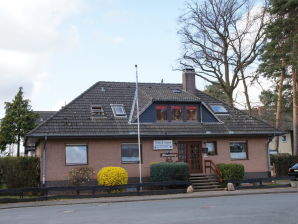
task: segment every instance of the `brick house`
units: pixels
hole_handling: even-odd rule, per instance
[[[195,74],[193,70],[185,70],[182,75],[183,84],[155,83],[139,83],[139,97],[141,141],[142,175],[147,178],[150,174],[150,163],[165,161],[164,154],[169,151],[173,156],[173,161],[183,161],[189,163],[190,173],[203,173],[208,172],[205,165],[207,160],[215,164],[222,163],[242,163],[245,167],[246,177],[262,177],[267,176],[269,171],[268,150],[269,139],[282,133],[266,123],[251,116],[196,89],[195,84]],[[74,167],[87,165],[97,171],[106,166],[120,166],[126,169],[131,179],[139,176],[138,169],[139,159],[137,139],[136,92],[135,83],[119,82],[97,82],[67,105],[42,122],[26,136],[25,145],[30,148],[34,146],[36,156],[41,158],[41,180],[44,184],[51,185],[61,183],[67,180],[69,171]]]

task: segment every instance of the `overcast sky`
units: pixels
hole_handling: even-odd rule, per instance
[[[181,73],[173,70],[180,53],[180,45],[177,33],[178,27],[177,20],[183,11],[185,1],[181,0],[43,0],[0,0],[0,117],[4,116],[4,102],[12,100],[21,85],[24,89],[25,97],[30,99],[34,110],[57,110],[81,93],[97,81],[135,81],[135,74],[134,65],[139,64],[139,82],[160,82],[162,78],[166,82],[181,83]],[[197,78],[197,88],[202,89],[207,83]],[[257,94],[260,88],[253,92],[254,96],[253,101],[257,101]],[[241,95],[241,89],[236,94]]]

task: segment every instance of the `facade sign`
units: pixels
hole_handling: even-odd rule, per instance
[[[156,150],[172,150],[173,148],[173,141],[171,140],[154,140],[153,143],[153,149]]]
[[[160,157],[170,158],[168,157],[178,157],[178,153],[175,153],[167,152],[166,153],[162,153],[161,152]]]

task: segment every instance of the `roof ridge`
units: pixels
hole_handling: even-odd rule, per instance
[[[75,98],[66,105],[59,110],[48,118],[46,121],[36,126],[36,127],[26,134],[26,136],[37,130],[39,129],[37,128],[39,128],[47,123],[55,117],[56,115],[61,113],[62,112],[71,105],[85,94],[88,92],[100,83],[101,82],[97,82],[90,87]]]

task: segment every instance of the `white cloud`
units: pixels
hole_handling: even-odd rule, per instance
[[[81,0],[9,0],[0,0],[0,28],[1,32],[0,39],[0,116],[3,115],[3,102],[12,99],[16,93],[19,86],[23,86],[28,96],[36,96],[41,89],[49,76],[48,69],[52,59],[53,52],[62,46],[71,47],[76,47],[79,43],[79,30],[73,25],[66,27],[66,36],[61,27],[66,18],[79,12],[84,6]]]
[[[115,9],[113,10],[111,10],[103,14],[102,18],[110,23],[125,24],[128,22],[131,16],[131,13],[125,10]]]
[[[122,44],[125,40],[126,39],[122,36],[114,36],[98,31],[94,32],[93,33],[93,38],[99,43],[107,43],[118,44]]]

